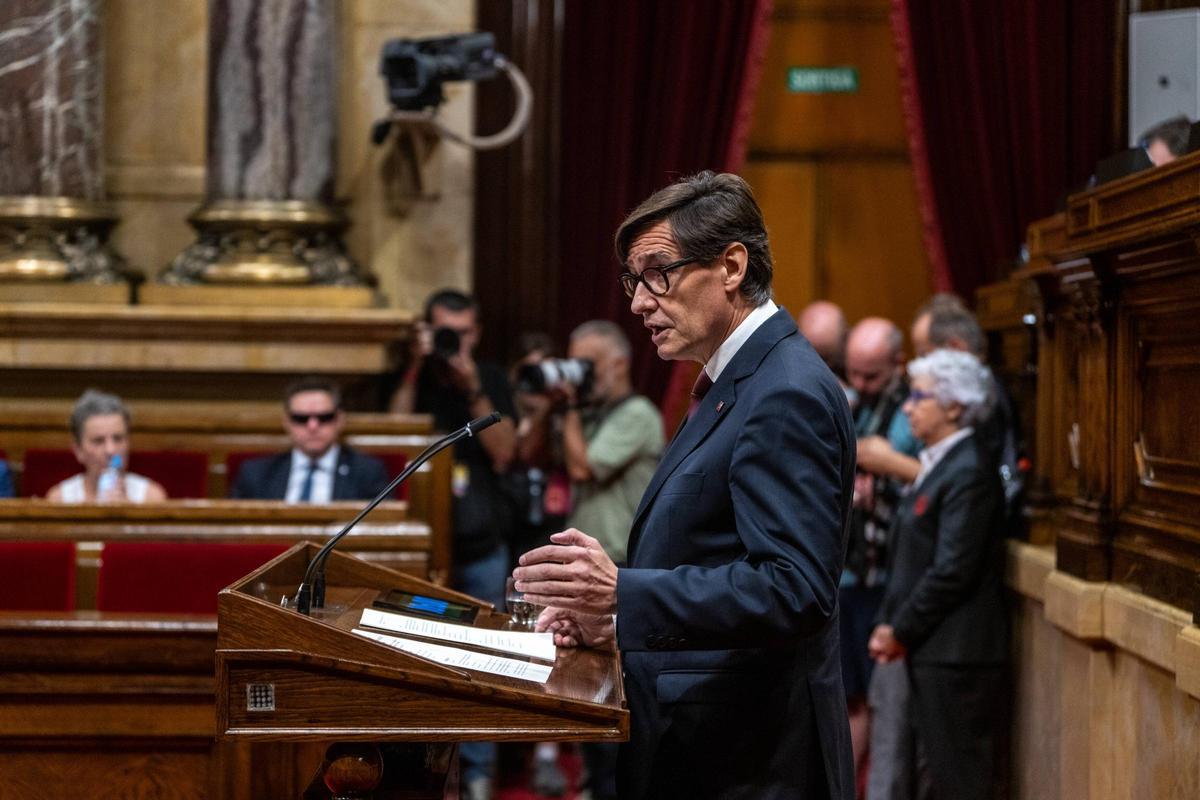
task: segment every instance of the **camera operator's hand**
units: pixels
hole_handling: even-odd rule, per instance
[[[426,321],[419,321],[414,324],[413,335],[409,342],[407,362],[404,366],[404,370],[389,402],[389,412],[394,413],[412,413],[415,407],[418,378],[425,360],[433,353],[433,329]]]
[[[556,385],[549,391],[549,395],[554,405],[555,410],[561,412],[578,408],[578,398],[579,396],[578,387],[572,383],[564,381]]]
[[[414,335],[410,343],[410,361],[418,369],[423,361],[433,353],[433,329],[426,321],[418,321],[414,327]]]
[[[445,362],[448,367],[447,376],[451,383],[470,401],[482,394],[482,386],[476,363],[468,350],[464,347],[456,354],[446,359]]]

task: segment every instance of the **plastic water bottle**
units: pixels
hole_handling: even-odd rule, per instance
[[[100,474],[97,485],[97,499],[102,500],[108,500],[116,491],[121,477],[122,457],[118,454],[113,454],[110,459],[108,467]]]

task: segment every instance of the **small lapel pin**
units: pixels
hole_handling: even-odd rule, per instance
[[[346,463],[339,466],[338,471],[339,474],[344,476],[349,474],[349,467]]]
[[[716,411],[718,414],[722,412],[725,405],[724,401],[719,401],[716,406]]]

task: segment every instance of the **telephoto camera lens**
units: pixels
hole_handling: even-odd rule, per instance
[[[564,385],[574,386],[581,398],[589,395],[595,366],[589,359],[546,359],[536,364],[528,364],[521,367],[517,374],[517,390],[528,394],[544,394]]]
[[[461,347],[461,338],[459,333],[452,329],[443,327],[435,330],[433,334],[433,352],[437,357],[447,360],[458,354]]]

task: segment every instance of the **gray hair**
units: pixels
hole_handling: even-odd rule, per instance
[[[118,396],[92,389],[87,389],[74,405],[69,422],[72,435],[77,444],[82,441],[83,430],[87,420],[94,416],[119,414],[124,418],[127,428],[131,425],[131,413]]]
[[[933,380],[933,393],[939,403],[944,407],[956,404],[963,408],[960,425],[973,425],[986,417],[990,409],[990,396],[992,379],[990,371],[972,354],[952,349],[939,349],[908,363],[907,370],[910,379],[927,377]]]
[[[987,349],[985,336],[981,327],[974,315],[965,308],[942,307],[934,310],[931,315],[928,336],[930,344],[936,348],[949,347],[954,340],[960,341],[971,353],[982,359],[985,355]]]
[[[612,321],[596,319],[582,323],[573,330],[570,336],[571,343],[589,336],[602,337],[610,342],[617,351],[620,356],[627,359],[631,358],[631,348],[629,340],[621,327]]]

